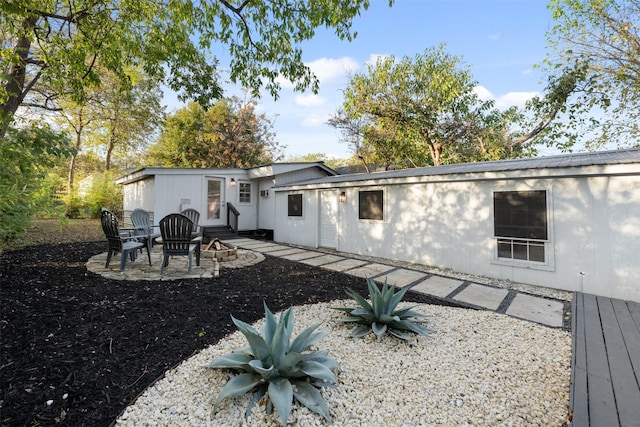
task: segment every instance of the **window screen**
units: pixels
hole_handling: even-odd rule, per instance
[[[359,219],[382,220],[384,219],[383,214],[383,190],[376,190],[374,191],[359,191]]]
[[[288,216],[298,217],[302,217],[302,194],[292,194],[288,196]]]
[[[524,191],[494,192],[494,231],[496,237],[506,237],[526,239],[548,240],[547,229],[547,210],[546,191]]]

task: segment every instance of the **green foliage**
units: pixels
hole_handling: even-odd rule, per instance
[[[68,193],[62,198],[65,206],[64,210],[64,214],[66,218],[75,219],[84,218],[88,216],[88,208],[85,199],[78,194],[76,190],[71,193]]]
[[[168,117],[158,142],[150,148],[146,163],[154,165],[159,164],[165,167],[193,167],[197,168],[250,167],[272,162],[280,158],[280,148],[271,130],[272,124],[265,114],[258,114],[255,110],[257,104],[254,100],[244,101],[235,97],[219,101],[206,111],[199,105],[194,102]]]
[[[395,292],[393,286],[388,286],[386,281],[380,289],[373,279],[367,278],[369,293],[369,301],[352,290],[347,291],[348,295],[352,297],[360,306],[355,308],[337,307],[333,309],[347,313],[348,317],[337,319],[341,322],[358,324],[351,333],[351,337],[362,337],[372,332],[377,335],[381,335],[387,332],[404,340],[408,340],[409,336],[404,332],[408,331],[427,336],[432,330],[412,320],[414,318],[425,318],[423,314],[412,310],[415,306],[398,309],[397,307],[407,291],[406,287]]]
[[[512,111],[503,113],[494,108],[493,102],[480,100],[474,90],[475,83],[467,66],[458,58],[446,52],[444,44],[412,58],[404,57],[398,61],[393,56],[381,58],[374,64],[368,66],[366,73],[353,75],[345,92],[345,99],[342,109],[328,122],[333,126],[342,130],[345,140],[353,145],[354,152],[363,159],[363,164],[383,164],[385,169],[415,167],[484,160],[493,160],[515,157],[523,153],[522,149],[513,143],[510,128],[518,117]]]
[[[546,59],[541,66],[549,73],[550,83],[558,87],[574,82],[570,92],[566,95],[564,104],[558,115],[562,126],[556,126],[547,136],[547,140],[564,142],[566,151],[578,143],[589,149],[599,149],[605,146],[624,147],[638,145],[640,133],[640,69],[638,61],[640,41],[640,34],[637,30],[640,19],[640,0],[551,0],[548,6],[555,23],[547,34],[550,49]]]
[[[317,92],[318,80],[303,62],[301,47],[304,41],[313,37],[317,27],[333,28],[338,38],[350,40],[356,35],[351,28],[353,18],[369,5],[369,0],[287,0],[274,2],[248,1],[239,3],[223,1],[195,2],[184,0],[151,2],[136,0],[61,1],[39,0],[0,1],[0,23],[5,41],[0,48],[0,69],[10,74],[0,87],[0,116],[12,117],[35,81],[40,80],[56,94],[70,92],[73,100],[81,103],[87,87],[100,85],[101,79],[94,66],[100,64],[112,72],[125,84],[128,78],[125,67],[138,63],[150,77],[179,92],[181,100],[195,100],[206,107],[223,94],[217,74],[217,60],[209,53],[218,49],[230,57],[230,79],[257,94],[263,86],[275,97],[280,87],[278,81],[282,78],[293,82],[296,90],[310,88]],[[27,66],[33,71],[26,76]]]
[[[40,182],[39,186],[34,193],[34,199],[38,207],[38,211],[34,215],[39,218],[64,218],[64,212],[65,204],[62,196],[65,192],[66,186],[63,178],[57,174],[49,171]]]
[[[260,333],[251,326],[232,317],[233,322],[247,339],[249,345],[235,350],[231,353],[215,358],[207,367],[232,369],[241,373],[229,380],[219,393],[214,406],[214,413],[225,398],[232,398],[253,391],[253,399],[246,411],[246,416],[250,415],[255,404],[266,399],[268,412],[275,408],[283,425],[287,425],[287,420],[291,410],[293,399],[330,421],[329,409],[316,387],[327,387],[338,381],[333,371],[340,368],[338,363],[327,356],[329,351],[314,351],[309,348],[324,338],[328,332],[313,332],[320,324],[307,328],[292,340],[291,336],[294,324],[294,316],[292,308],[286,309],[277,320],[265,303],[265,323]]]
[[[108,209],[121,217],[123,202],[123,191],[121,186],[114,183],[117,177],[115,172],[110,171],[102,174],[98,174],[94,175],[93,183],[86,196],[86,203],[89,214],[92,218],[99,218],[103,207]]]
[[[346,165],[348,161],[347,159],[342,159],[334,157],[329,157],[324,153],[309,153],[309,154],[297,156],[289,156],[286,161],[289,162],[324,162],[326,166],[335,169]]]
[[[48,167],[52,165],[57,157],[68,156],[72,153],[67,135],[55,132],[47,127],[37,127],[33,125],[22,129],[9,128],[5,137],[0,139],[0,248],[12,239],[16,238],[25,231],[33,215],[41,211],[41,199],[38,192],[42,187]]]

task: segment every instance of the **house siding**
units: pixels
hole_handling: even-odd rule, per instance
[[[355,254],[401,260],[461,272],[572,291],[579,291],[640,302],[640,217],[640,177],[637,170],[635,174],[585,176],[579,174],[551,177],[527,177],[516,174],[510,178],[394,184],[371,183],[365,184],[343,182],[340,191],[346,192],[346,203],[339,203],[338,250]],[[548,264],[510,263],[496,259],[493,223],[493,191],[547,190],[550,242],[548,249],[550,258]],[[300,188],[277,192],[276,198],[276,227],[274,235],[275,241],[313,247],[318,247],[318,188]],[[358,220],[358,190],[382,189],[384,193],[384,220]],[[302,191],[306,211],[303,218],[286,218],[286,195]]]

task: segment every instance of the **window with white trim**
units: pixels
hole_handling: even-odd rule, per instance
[[[547,194],[546,190],[533,190],[529,191],[502,191],[493,193],[494,205],[494,234],[497,246],[497,258],[528,262],[545,263],[546,244],[549,242],[548,231]]]
[[[368,190],[366,191],[359,191],[359,219],[374,220],[384,220],[384,203],[383,190]]]
[[[240,182],[239,185],[238,190],[239,203],[251,203],[251,183],[245,182]]]

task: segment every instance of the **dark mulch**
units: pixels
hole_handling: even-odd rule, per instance
[[[272,257],[254,266],[233,270],[222,270],[219,278],[160,282],[132,282],[108,280],[87,271],[85,264],[89,257],[106,250],[103,242],[80,242],[30,247],[0,254],[0,383],[2,394],[0,412],[2,426],[66,425],[71,426],[108,426],[133,399],[168,369],[235,330],[230,314],[249,323],[263,317],[263,299],[275,312],[293,305],[308,304],[346,297],[345,290],[351,288],[366,295],[366,280]],[[407,300],[425,303],[441,303],[424,295],[408,294]]]

